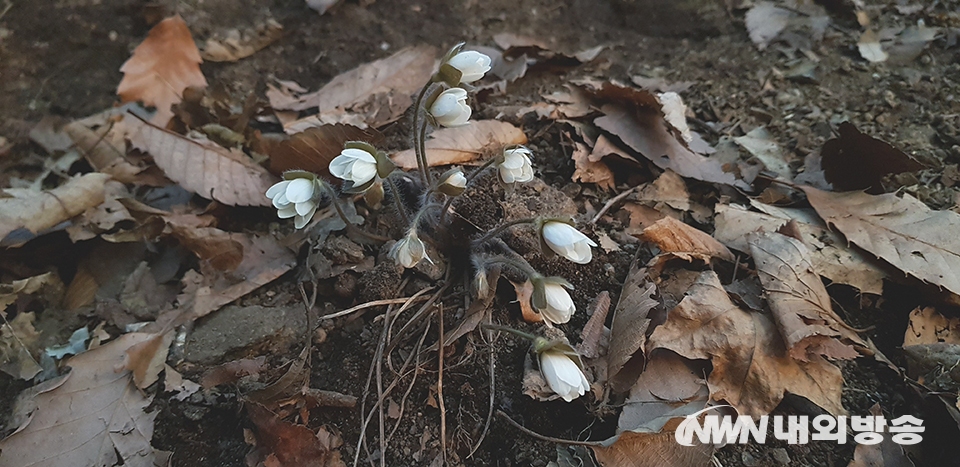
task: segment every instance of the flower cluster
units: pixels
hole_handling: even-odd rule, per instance
[[[408,269],[414,268],[423,261],[434,263],[430,256],[438,249],[434,234],[448,228],[445,219],[454,199],[464,193],[479,174],[488,169],[495,170],[500,183],[509,190],[516,184],[534,180],[533,151],[523,146],[507,147],[468,174],[459,168],[452,168],[434,180],[426,157],[424,140],[428,128],[455,127],[469,124],[473,112],[468,102],[470,84],[480,80],[491,68],[491,58],[479,52],[464,50],[461,44],[451,49],[442,59],[438,70],[418,94],[414,106],[414,146],[421,184],[412,186],[423,190],[415,204],[398,190],[397,179],[404,176],[385,153],[367,142],[357,141],[347,142],[339,154],[331,160],[327,171],[337,180],[325,181],[312,172],[292,171],[284,173],[283,180],[269,188],[266,193],[282,219],[294,218],[294,228],[301,229],[309,224],[326,192],[332,200],[332,204],[354,232],[360,229],[350,225],[338,202],[338,194],[363,194],[369,208],[378,209],[381,201],[393,203],[393,211],[401,222],[403,235],[389,248],[388,255],[398,266]],[[491,284],[487,274],[488,267],[496,263],[519,270],[528,278],[533,286],[531,304],[549,326],[567,323],[577,310],[569,291],[574,287],[561,277],[544,277],[500,241],[506,254],[491,254],[496,237],[510,227],[521,224],[535,225],[543,254],[548,257],[559,256],[577,264],[588,264],[592,259],[592,249],[598,245],[578,230],[569,219],[544,217],[507,222],[470,242],[475,268],[474,285],[479,299],[489,299],[496,284]],[[534,348],[539,356],[540,368],[549,386],[564,400],[570,401],[584,394],[589,385],[576,352],[566,344],[536,340]],[[372,239],[384,241],[388,238],[367,234]],[[430,211],[439,211],[438,217],[427,216]]]

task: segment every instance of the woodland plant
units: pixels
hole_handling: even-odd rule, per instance
[[[464,44],[458,44],[445,55],[438,70],[417,95],[413,111],[413,145],[419,172],[410,184],[410,175],[398,170],[385,153],[365,142],[348,142],[329,165],[329,172],[341,182],[338,187],[310,172],[290,171],[265,193],[277,209],[280,218],[294,218],[297,230],[307,226],[324,197],[344,216],[337,200],[341,194],[363,194],[371,207],[382,199],[396,211],[401,236],[389,250],[388,257],[404,268],[415,268],[422,262],[434,262],[427,251],[450,252],[441,241],[449,235],[453,218],[447,215],[455,198],[466,194],[480,174],[489,169],[495,170],[500,184],[508,189],[534,179],[533,153],[524,146],[508,146],[470,172],[455,167],[435,178],[430,169],[424,147],[424,138],[429,128],[452,127],[470,124],[472,110],[468,104],[470,83],[481,79],[490,68],[491,59],[480,52],[462,50]],[[509,229],[523,225],[535,228],[543,256],[558,256],[577,264],[589,264],[596,243],[576,229],[571,220],[553,217],[538,217],[509,221],[466,241],[466,248],[455,253],[468,255],[466,277],[472,277],[473,291],[480,300],[492,296],[495,287],[488,276],[491,269],[511,270],[526,277],[533,286],[531,305],[542,317],[546,326],[567,323],[577,309],[568,291],[574,287],[563,278],[544,276],[497,237]],[[553,391],[568,402],[584,394],[589,386],[577,353],[565,342],[553,341],[499,326],[488,326],[530,338],[545,380]]]

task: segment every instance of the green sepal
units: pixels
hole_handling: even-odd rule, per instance
[[[370,154],[375,156],[378,151],[374,146],[369,143],[362,141],[349,141],[344,144],[344,149],[357,149],[362,150]]]
[[[362,193],[369,189],[377,181],[376,176],[369,181],[363,184],[358,186],[354,185],[352,181],[344,181],[341,191],[348,194],[357,194]]]
[[[376,160],[378,177],[382,178],[386,178],[396,170],[396,165],[384,151],[377,151],[374,155]]]
[[[445,83],[451,87],[456,87],[461,84],[462,72],[448,63],[444,63],[440,65],[439,70],[436,75],[437,80]]]
[[[284,172],[282,176],[284,180],[293,180],[301,178],[316,180],[317,176],[313,173],[308,171],[300,170],[289,170]]]

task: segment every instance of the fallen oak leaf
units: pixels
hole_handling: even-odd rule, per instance
[[[34,355],[40,353],[40,333],[34,328],[35,312],[21,312],[11,320],[4,319],[0,329],[0,370],[15,378],[28,381],[43,370]]]
[[[78,465],[116,465],[121,458],[124,465],[135,467],[153,467],[156,454],[150,443],[158,410],[148,414],[145,410],[152,400],[133,386],[130,371],[116,371],[126,351],[134,345],[149,340],[153,335],[144,333],[129,333],[96,348],[70,358],[65,364],[72,368],[71,372],[50,384],[44,383],[34,391],[32,399],[20,402],[34,405],[36,409],[25,425],[21,426],[14,434],[0,442],[0,464],[13,467],[42,465],[50,467],[72,467]]]
[[[709,359],[713,367],[707,380],[711,399],[716,401],[725,400],[741,414],[755,417],[768,414],[779,404],[787,392],[802,396],[834,415],[846,414],[841,402],[843,378],[839,368],[819,356],[813,356],[809,362],[797,361],[789,356],[775,324],[764,314],[745,311],[733,304],[714,271],[703,271],[683,299],[667,316],[666,322],[656,328],[646,343],[647,352],[660,348],[669,349],[689,359]]]
[[[429,166],[438,166],[471,163],[481,158],[485,153],[498,150],[505,146],[526,144],[527,138],[523,131],[509,123],[495,120],[479,120],[463,126],[440,129],[432,133],[425,143],[426,158]],[[413,148],[393,154],[391,158],[399,167],[408,170],[417,168],[416,154]]]
[[[2,191],[6,197],[0,198],[0,246],[19,246],[43,232],[104,202],[104,185],[110,178],[108,174],[89,173],[72,178],[62,185],[54,189],[42,191],[9,188]]]
[[[901,198],[893,193],[875,196],[860,192],[830,193],[807,186],[801,186],[809,202],[824,220],[835,227],[851,242],[891,264],[906,273],[924,281],[944,288],[955,294],[960,294],[960,240],[956,234],[960,229],[960,215],[951,211],[935,211],[907,193]]]
[[[615,185],[614,175],[612,170],[602,161],[593,161],[590,149],[585,145],[574,140],[574,150],[571,156],[575,164],[575,171],[571,178],[573,182],[594,183],[600,188],[604,190],[612,190]]]
[[[206,88],[207,83],[200,69],[202,59],[187,25],[179,15],[164,19],[151,29],[147,37],[134,51],[132,55],[119,69],[125,74],[118,87],[117,92],[123,102],[140,101],[147,105],[156,107],[157,111],[151,122],[164,128],[173,116],[171,106],[182,101],[182,92],[189,87]]]
[[[932,344],[940,342],[960,345],[960,318],[949,318],[940,314],[932,307],[917,308],[909,314],[909,323],[905,333],[903,345],[907,346],[921,344]]]
[[[267,449],[275,457],[277,466],[284,467],[305,466],[328,467],[337,467],[345,465],[341,459],[338,448],[342,445],[342,439],[322,428],[317,434],[305,425],[296,424],[283,420],[276,414],[257,402],[249,401],[245,405],[248,414],[256,429],[258,445]]]
[[[808,362],[813,354],[833,359],[853,359],[860,355],[851,344],[865,345],[856,333],[833,312],[830,297],[811,262],[808,248],[797,239],[773,232],[750,235],[749,241],[750,249],[774,319],[792,358]]]
[[[125,148],[121,149],[113,145],[112,140],[109,136],[112,132],[122,134],[123,130],[115,127],[122,126],[121,120],[110,125],[106,125],[96,132],[77,122],[72,122],[64,126],[63,130],[70,138],[74,144],[97,171],[111,175],[116,180],[123,183],[135,183],[140,182],[139,174],[144,171],[146,167],[139,167],[128,161],[125,157]]]
[[[151,335],[150,339],[134,344],[126,350],[123,361],[123,368],[132,372],[133,380],[137,388],[144,389],[157,381],[160,372],[164,367],[169,348],[175,336],[175,332],[171,330],[166,332]]]
[[[862,133],[851,122],[842,122],[838,129],[839,136],[825,142],[821,150],[821,165],[826,180],[838,191],[847,191],[864,190],[872,194],[883,194],[882,180],[888,175],[921,170],[925,166],[902,151],[885,142]]]
[[[648,271],[635,260],[631,267],[615,309],[611,325],[610,339],[606,354],[608,385],[618,392],[625,392],[633,385],[645,366],[645,356],[643,351],[646,341],[646,334],[651,322],[648,314],[661,303],[652,297],[657,293],[656,285],[648,280]]]
[[[713,444],[697,444],[693,446],[683,446],[675,441],[675,426],[663,432],[657,433],[626,431],[607,441],[612,443],[608,446],[591,446],[599,464],[603,467],[698,467],[709,465],[715,448]]]
[[[638,238],[653,243],[659,247],[661,251],[650,263],[658,271],[670,258],[678,258],[685,261],[691,261],[698,260],[709,263],[712,258],[719,258],[732,262],[737,259],[726,246],[707,234],[672,217],[664,217],[642,231]]]
[[[270,201],[264,194],[277,180],[273,175],[242,153],[238,154],[209,142],[203,143],[163,129],[141,120],[137,117],[132,122],[128,136],[134,147],[151,155],[156,163],[169,178],[188,190],[208,199],[212,199],[230,206],[270,206]]]
[[[263,135],[258,140],[258,151],[270,157],[269,168],[272,173],[279,175],[288,170],[304,170],[327,176],[330,161],[343,151],[345,143],[349,141],[363,141],[376,146],[384,137],[374,129],[362,129],[355,126],[343,124],[333,124],[309,128],[303,131],[287,136]]]

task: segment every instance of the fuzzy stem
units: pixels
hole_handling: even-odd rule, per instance
[[[486,329],[507,332],[515,335],[521,337],[528,339],[532,341],[536,341],[540,337],[538,336],[505,326],[485,323],[480,323],[481,328]]]
[[[419,127],[419,119],[421,110],[426,110],[421,108],[423,100],[430,87],[434,84],[432,80],[425,84],[417,96],[414,106],[413,124],[414,134],[414,145],[418,166],[422,179],[425,184],[429,184],[428,175],[428,169],[425,156],[421,150],[420,145],[417,139]]]
[[[433,183],[432,179],[432,175],[429,170],[429,165],[425,150],[425,140],[426,130],[428,126],[428,122],[426,118],[420,125],[418,144],[419,152],[421,156],[426,178],[426,184],[431,187]]]
[[[534,224],[539,218],[524,218],[507,222],[500,225],[472,243],[476,246],[478,246],[501,234],[509,228],[519,224]]]
[[[512,267],[520,271],[530,279],[542,278],[543,276],[538,272],[524,260],[522,258],[518,259],[510,258],[503,255],[495,255],[482,257],[481,262],[484,264],[498,263],[507,266]]]
[[[497,157],[489,159],[480,166],[469,173],[466,177],[466,187],[469,187],[470,183],[486,169],[488,168],[498,161]],[[448,197],[443,206],[441,212],[438,224],[442,225],[445,219],[447,213],[455,197]]]
[[[386,180],[388,183],[392,192],[392,198],[394,202],[396,208],[400,214],[401,217],[404,224],[409,225],[410,221],[408,214],[405,207],[400,199],[400,193],[397,186],[391,177],[387,177]]]
[[[334,207],[336,211],[343,221],[348,232],[352,232],[378,242],[385,242],[390,240],[390,238],[385,237],[370,233],[354,225],[348,218],[340,206],[338,200],[338,195],[331,185],[325,182],[321,181],[321,185],[326,189],[331,198],[331,203]]]

